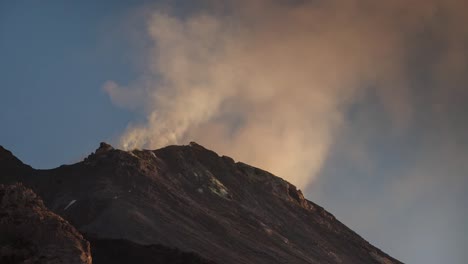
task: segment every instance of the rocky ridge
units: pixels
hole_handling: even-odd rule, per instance
[[[373,246],[340,222],[323,208],[306,199],[300,190],[288,182],[265,171],[217,154],[195,143],[184,146],[170,146],[156,150],[144,150],[122,151],[103,142],[96,151],[80,162],[50,170],[35,170],[25,165],[9,169],[14,178],[0,177],[0,182],[11,181],[21,181],[42,196],[47,206],[70,222],[82,232],[96,239],[126,240],[132,243],[149,245],[156,244],[189,252],[194,252],[207,259],[211,259],[219,263],[400,263]],[[2,156],[0,152],[0,173],[2,166]]]

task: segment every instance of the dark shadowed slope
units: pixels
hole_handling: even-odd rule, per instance
[[[307,200],[295,186],[267,172],[216,154],[194,143],[187,146],[171,146],[154,151],[138,150],[128,152],[115,149],[103,142],[99,148],[82,162],[49,170],[34,170],[24,165],[9,170],[15,177],[38,192],[50,208],[75,225],[79,230],[96,238],[123,239],[142,244],[158,244],[186,251],[192,251],[220,263],[400,263],[364,240],[319,206]],[[11,181],[11,178],[4,178],[2,173],[2,181]]]
[[[46,208],[40,198],[31,190],[19,184],[0,185],[0,263],[5,264],[33,263],[40,264],[91,264],[91,258],[93,264],[125,264],[129,263],[148,264],[160,263],[183,264],[216,264],[207,260],[194,253],[189,253],[159,245],[141,245],[127,240],[117,239],[99,239],[88,237],[86,241],[81,234],[70,224],[57,215]]]
[[[215,264],[215,262],[206,260],[194,253],[183,252],[174,248],[170,248],[159,245],[140,245],[127,240],[119,239],[89,239],[92,247],[93,264],[127,264],[131,263],[146,264],[164,263],[177,264]]]

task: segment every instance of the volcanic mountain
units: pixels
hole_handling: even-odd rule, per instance
[[[304,198],[303,193],[290,183],[265,171],[217,154],[195,143],[184,146],[170,146],[156,150],[140,150],[126,151],[115,149],[104,142],[97,150],[82,161],[71,165],[65,165],[49,170],[36,170],[24,164],[9,152],[0,146],[0,183],[7,184],[21,182],[42,197],[46,206],[69,222],[91,242],[91,252],[101,259],[106,259],[106,254],[135,255],[158,254],[160,247],[169,248],[192,255],[200,261],[187,263],[286,263],[401,263],[370,244],[318,205]]]

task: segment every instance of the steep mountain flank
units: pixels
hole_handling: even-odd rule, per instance
[[[25,165],[14,176],[42,196],[48,207],[65,218],[81,231],[96,239],[125,240],[132,243],[145,244],[156,244],[198,254],[207,259],[211,259],[218,263],[400,263],[373,246],[340,222],[332,215],[319,206],[305,199],[301,191],[288,182],[265,171],[217,154],[195,143],[185,146],[171,146],[152,151],[148,150],[121,151],[103,142],[96,151],[81,162],[49,170],[34,170]],[[1,171],[0,182],[5,180]]]

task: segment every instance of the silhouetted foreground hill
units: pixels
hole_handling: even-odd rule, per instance
[[[155,263],[209,263],[202,259],[210,259],[219,263],[400,263],[373,246],[340,222],[332,215],[319,206],[307,200],[295,186],[265,171],[217,154],[195,143],[185,146],[171,146],[152,151],[146,150],[122,151],[102,142],[100,147],[83,161],[49,170],[36,170],[22,163],[8,151],[0,149],[0,182],[7,183],[20,181],[39,194],[49,208],[69,221],[81,232],[89,235],[93,254],[97,261],[109,260],[113,263],[123,263],[132,256],[148,256],[134,263],[148,263],[153,256]],[[176,249],[176,256],[182,256],[178,261],[159,258],[159,252]],[[160,246],[141,246],[151,244]],[[186,262],[185,256],[192,260]]]

